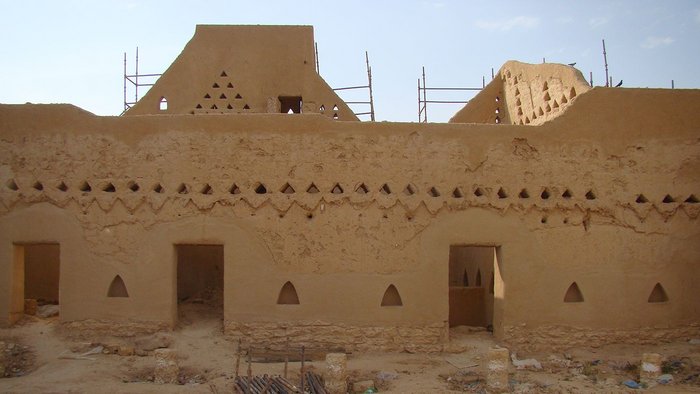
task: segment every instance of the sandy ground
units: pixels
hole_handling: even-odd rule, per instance
[[[162,333],[146,338],[92,338],[68,339],[55,318],[44,319],[28,316],[13,327],[0,330],[0,340],[13,349],[5,351],[15,363],[6,367],[6,375],[22,375],[0,379],[0,393],[71,393],[94,392],[121,393],[221,393],[233,391],[237,344],[227,340],[221,334],[221,318],[200,306],[183,307],[180,326],[172,332]],[[700,392],[700,344],[680,342],[641,347],[637,346],[612,345],[595,349],[570,349],[565,352],[542,351],[537,353],[518,354],[518,358],[536,358],[542,365],[542,370],[517,370],[511,366],[510,382],[513,392],[526,393],[622,393],[642,391],[664,393]],[[489,348],[496,345],[488,332],[458,328],[451,331],[451,352],[430,354],[388,353],[348,354],[348,370],[351,382],[373,379],[380,393],[404,393],[485,392],[486,356]],[[630,390],[621,384],[626,380],[639,378],[638,370],[641,353],[656,352],[667,358],[663,368],[674,376],[674,382],[647,389]],[[154,358],[151,351],[143,349],[166,345],[177,351],[181,369],[180,384],[159,385],[153,382]],[[252,374],[284,374],[284,362],[264,362],[253,352]],[[326,368],[321,354],[311,355],[315,360],[306,363],[307,367],[321,374]],[[300,363],[291,361],[288,368],[290,381],[298,382]],[[103,345],[103,352],[86,355],[82,360],[73,357],[89,351]],[[246,375],[248,366],[243,358],[239,367],[241,375]],[[121,348],[122,354],[128,354],[135,349],[138,354],[123,355],[113,353]]]

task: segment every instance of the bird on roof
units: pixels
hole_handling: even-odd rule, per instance
[[[623,82],[623,80],[622,80],[616,85],[615,86],[615,87],[619,87],[622,86]]]
[[[567,65],[572,67],[576,65],[576,62],[572,62],[574,63],[570,63]]]

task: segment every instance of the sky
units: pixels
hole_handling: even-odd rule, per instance
[[[119,115],[123,108],[123,55],[127,52],[129,73],[133,73],[135,47],[140,51],[139,73],[163,73],[193,36],[196,24],[260,24],[313,25],[319,52],[320,74],[333,87],[366,85],[365,50],[369,53],[372,69],[376,120],[416,122],[418,118],[417,82],[425,66],[427,87],[477,87],[506,61],[574,63],[587,79],[592,71],[594,86],[606,84],[601,39],[605,39],[609,69],[615,85],[623,79],[623,87],[670,88],[673,79],[676,88],[700,88],[700,1],[623,0],[619,1],[508,1],[430,0],[286,1],[276,0],[158,1],[37,0],[3,2],[0,17],[0,103],[71,103],[98,115]],[[433,104],[428,106],[429,122],[445,122],[462,106]],[[469,100],[470,93],[448,94],[429,91],[428,100]],[[342,96],[346,100],[365,99],[356,93]]]

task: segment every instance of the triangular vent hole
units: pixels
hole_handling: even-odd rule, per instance
[[[595,200],[597,198],[595,194],[592,190],[589,190],[585,195],[586,199],[589,200]]]
[[[462,191],[459,187],[457,187],[453,190],[452,195],[452,197],[455,198],[463,198],[464,196],[463,192]]]
[[[188,194],[189,191],[187,185],[183,183],[181,184],[180,184],[177,190],[177,193],[180,194]]]
[[[152,190],[157,193],[161,194],[165,191],[164,190],[163,186],[159,183],[158,183],[156,184],[155,184]]]
[[[18,186],[14,179],[10,179],[6,184],[7,188],[14,191],[18,191]]]
[[[241,192],[239,187],[234,183],[229,189],[229,193],[234,195],[236,194],[240,194]]]
[[[333,188],[332,187],[331,193],[334,194],[342,194],[344,191],[342,187],[341,187],[337,182]]]
[[[416,189],[413,185],[409,184],[405,187],[405,188],[403,192],[406,195],[411,196],[409,195],[413,195],[416,193]]]
[[[63,192],[66,192],[68,190],[68,186],[63,182],[61,182],[57,187],[57,189]]]
[[[661,303],[669,301],[666,291],[660,283],[656,283],[650,294],[648,298],[648,303]]]
[[[79,189],[82,192],[91,192],[92,190],[91,186],[90,185],[87,181],[84,181],[81,185]]]
[[[482,279],[480,269],[478,269],[477,272],[476,276],[475,285],[477,287],[481,287],[482,285]]]
[[[361,183],[355,190],[356,193],[361,194],[367,194],[369,191],[367,186],[363,183]]]
[[[635,202],[640,204],[644,203],[648,203],[649,201],[643,194],[639,194],[636,199]]]
[[[474,191],[474,193],[473,193],[476,197],[480,197],[484,196],[484,191],[479,187],[477,187]]]
[[[572,192],[568,189],[566,189],[562,194],[562,198],[568,199],[572,198]]]
[[[667,194],[662,201],[664,203],[671,203],[675,202],[675,199],[671,196]]]
[[[288,194],[293,194],[295,193],[295,189],[288,183],[286,183],[280,190],[281,193]]]
[[[37,181],[36,181],[33,186],[34,189],[38,191],[43,191],[43,184],[41,182]]]
[[[383,195],[388,195],[392,193],[392,192],[388,184],[386,182],[380,189],[380,193],[385,194]]]
[[[384,294],[381,302],[381,306],[401,306],[403,305],[401,297],[396,287],[393,284],[389,285]]]
[[[691,204],[699,203],[700,201],[694,194],[692,194],[683,202],[688,203],[693,203]]]
[[[267,190],[264,184],[260,183],[259,183],[255,189],[255,193],[258,194],[266,194],[267,192]]]
[[[502,187],[498,190],[497,194],[499,199],[504,199],[508,197],[508,196],[504,189]]]
[[[300,304],[298,295],[296,290],[293,284],[288,280],[282,287],[279,293],[277,301],[277,305],[296,305]]]
[[[212,86],[212,88],[219,88],[220,86],[219,87],[218,83],[214,83]]]
[[[545,200],[549,199],[551,195],[549,190],[546,187],[541,193],[540,198],[541,196],[541,199]]]
[[[568,288],[564,298],[564,303],[570,303],[583,302],[584,300],[582,293],[580,289],[576,282],[573,282]]]
[[[530,197],[528,191],[526,189],[522,189],[518,196],[522,199],[526,199]]]
[[[209,184],[205,184],[200,191],[201,194],[205,195],[209,195],[213,194],[213,189]]]
[[[312,194],[319,193],[320,191],[314,183],[313,183],[307,188],[306,192]]]
[[[109,183],[103,187],[102,190],[103,192],[114,193],[116,190],[115,186],[111,183]]]
[[[469,287],[469,280],[467,270],[465,269],[463,276],[463,287]]]
[[[434,186],[430,188],[428,192],[429,196],[430,196],[435,198],[440,196],[441,195],[439,191],[438,191]]]
[[[110,285],[108,290],[107,297],[113,297],[128,298],[129,296],[127,289],[123,280],[120,275],[116,275],[112,281]]]

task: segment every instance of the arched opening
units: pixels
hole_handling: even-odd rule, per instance
[[[388,306],[401,306],[403,305],[401,297],[396,287],[393,284],[389,285],[384,294],[381,303],[381,307]]]
[[[296,305],[300,304],[297,292],[293,284],[288,280],[282,287],[279,293],[277,301],[277,305]]]
[[[661,303],[669,301],[668,295],[663,287],[660,283],[656,283],[650,294],[648,298],[648,303]]]
[[[164,111],[168,109],[168,102],[166,98],[162,96],[159,102],[159,109],[160,111]]]
[[[112,281],[110,285],[108,290],[107,297],[121,297],[128,298],[129,296],[127,289],[123,280],[120,275],[116,275]]]
[[[566,292],[564,298],[564,303],[572,303],[583,302],[584,298],[580,289],[576,282],[573,282],[569,287]]]

